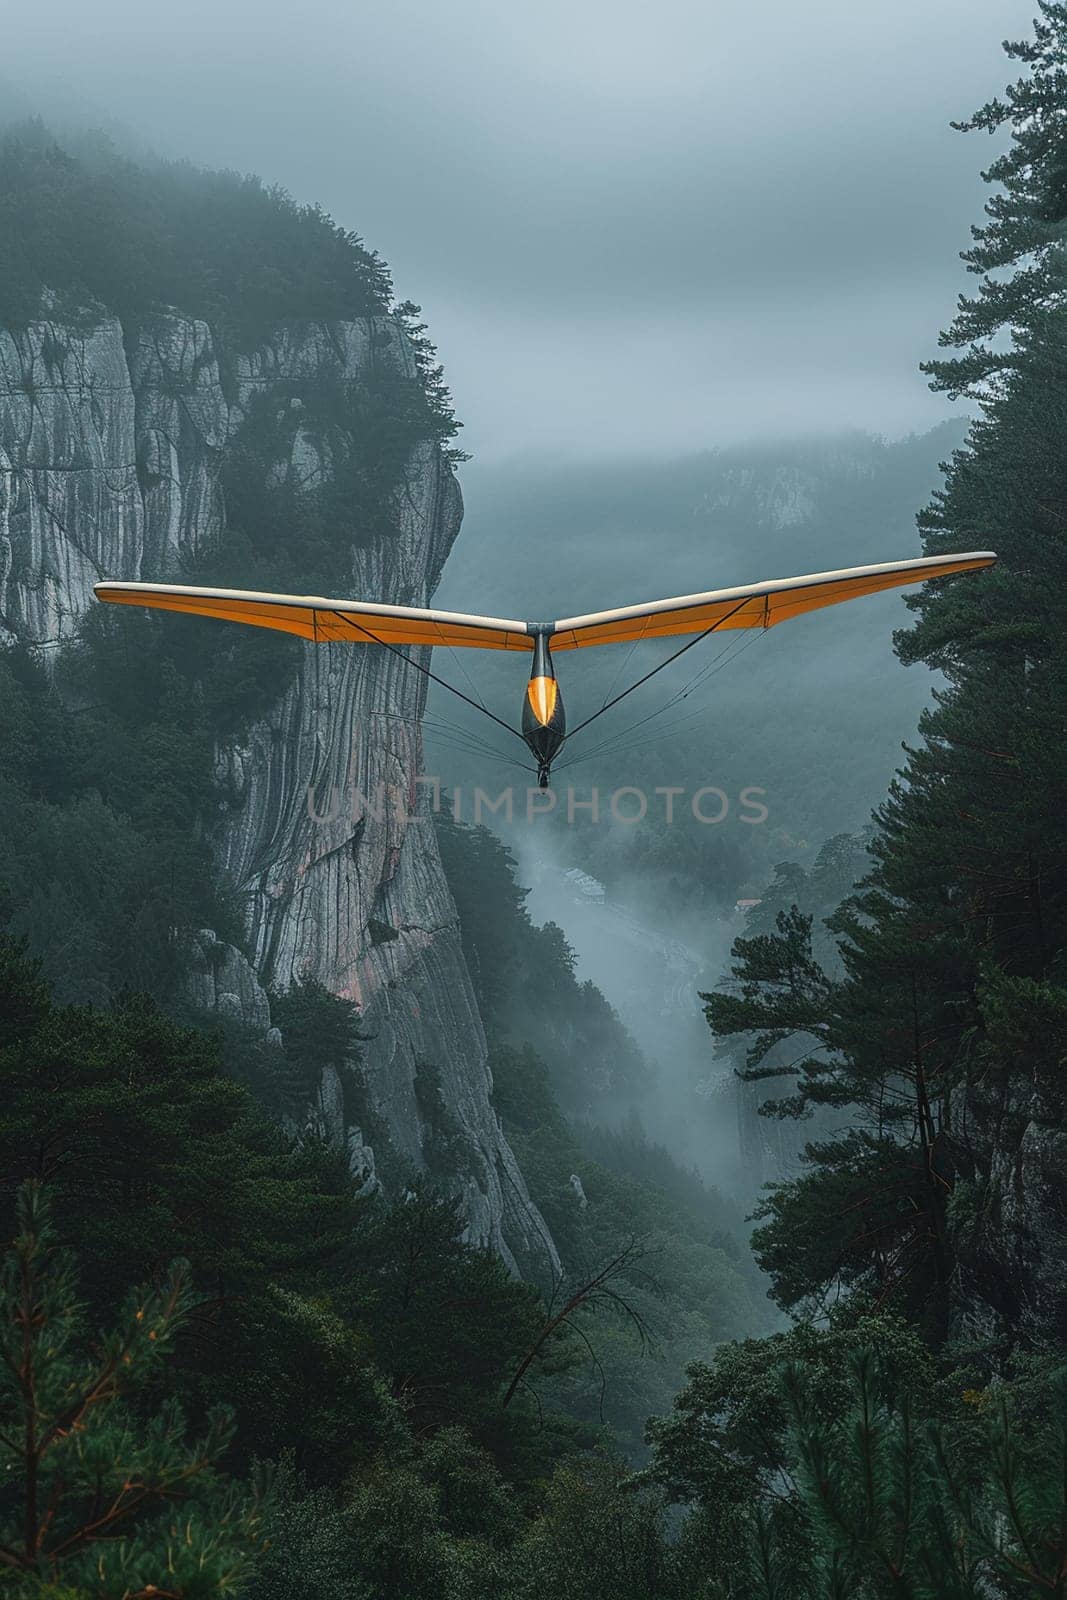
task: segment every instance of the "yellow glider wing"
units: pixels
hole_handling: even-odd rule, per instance
[[[810,575],[697,594],[556,621],[551,640],[552,652],[596,645],[724,629],[765,628],[802,613],[863,596],[931,579],[992,566],[997,558],[992,552],[975,552],[951,556],[921,558]]]
[[[410,607],[368,604],[349,600],[135,582],[101,582],[94,587],[100,601],[199,615],[282,631],[316,642],[381,643],[395,646],[416,645],[461,646],[514,651],[531,650],[533,642],[525,622]]]

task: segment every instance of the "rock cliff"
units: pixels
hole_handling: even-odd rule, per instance
[[[233,950],[208,963],[202,1000],[262,1028],[270,1022],[262,987],[308,973],[362,1008],[368,1099],[407,1166],[425,1165],[432,1137],[415,1095],[416,1071],[432,1071],[461,1137],[451,1179],[463,1194],[472,1238],[493,1244],[511,1263],[555,1262],[554,1249],[492,1110],[484,1033],[461,952],[455,908],[442,873],[429,808],[431,786],[419,785],[424,678],[380,647],[305,646],[295,678],[241,744],[217,751],[228,803],[218,829],[219,863],[247,895],[251,972]],[[219,478],[225,452],[255,402],[298,411],[294,388],[310,383],[359,384],[374,354],[412,373],[414,357],[401,325],[389,317],[284,326],[251,355],[221,348],[207,323],[161,313],[132,330],[88,307],[84,313],[0,333],[0,637],[20,637],[49,652],[73,634],[99,578],[164,578],[217,541],[226,516]],[[439,449],[423,443],[406,460],[395,538],[352,551],[351,592],[394,603],[427,603],[458,530],[462,509],[458,487]],[[331,472],[330,446],[297,416],[288,453],[273,469],[306,485]],[[345,1128],[340,1094],[324,1082],[311,1109],[365,1176],[373,1161],[358,1129]]]
[[[1063,1126],[1061,1095],[1047,1084],[1008,1082],[991,1088],[983,1083],[960,1090],[954,1098],[953,1117],[976,1155],[974,1178],[957,1184],[949,1208],[955,1259],[952,1307],[952,1332],[963,1340],[1009,1344],[1019,1337],[1037,1342],[1067,1337],[1067,1136]]]

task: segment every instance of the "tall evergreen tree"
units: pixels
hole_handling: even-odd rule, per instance
[[[961,127],[1012,130],[1012,146],[985,175],[997,188],[965,260],[982,281],[941,341],[963,353],[928,365],[935,386],[970,396],[980,410],[964,448],[952,455],[944,489],[920,519],[928,554],[981,545],[997,550],[1001,566],[974,583],[927,585],[913,603],[918,625],[897,639],[903,661],[926,660],[946,679],[876,821],[871,875],[834,919],[845,976],[824,983],[813,970],[809,926],[790,918],[766,941],[742,943],[738,953],[742,996],[709,1001],[711,1026],[724,1033],[749,1029],[775,1040],[815,1030],[823,1050],[800,1050],[794,1111],[829,1102],[840,1109],[841,1132],[810,1149],[808,1171],[770,1197],[758,1244],[785,1304],[857,1278],[904,1297],[937,1337],[947,1330],[961,1262],[978,1275],[1007,1328],[1021,1317],[1020,1299],[1041,1297],[1023,1271],[1012,1285],[1000,1256],[1034,1248],[1023,1236],[1003,1243],[1003,1207],[993,1171],[1010,1167],[1028,1121],[1062,1128],[1067,911],[1067,418],[1064,225],[1067,221],[1067,7],[1045,3],[1032,42],[1006,47],[1029,73]],[[1064,1222],[1064,1186],[1049,1173],[1047,1235],[1056,1237]],[[1067,1333],[1062,1304],[1045,1297],[1038,1315]]]
[[[29,1181],[19,1192],[17,1230],[0,1266],[0,1570],[5,1593],[95,1595],[102,1600],[145,1600],[152,1595],[197,1600],[240,1593],[261,1539],[257,1501],[220,1478],[214,1468],[233,1431],[223,1409],[213,1411],[202,1439],[188,1442],[180,1414],[173,1401],[146,1418],[132,1403],[196,1304],[186,1262],[175,1261],[159,1290],[140,1288],[127,1295],[113,1332],[95,1341],[89,1336],[69,1254],[58,1249],[41,1186]]]

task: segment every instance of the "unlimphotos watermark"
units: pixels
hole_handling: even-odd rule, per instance
[[[440,778],[421,775],[404,787],[379,782],[368,795],[356,784],[332,785],[325,795],[309,784],[307,791],[307,814],[314,823],[331,824],[345,814],[354,824],[366,818],[418,823],[446,810],[456,822],[480,824],[496,820],[511,824],[521,820],[531,824],[552,814],[570,825],[607,823],[630,826],[652,819],[668,826],[690,819],[703,826],[717,826],[730,819],[750,827],[764,824],[769,816],[764,787],[744,786],[733,796],[719,786],[708,785],[692,790],[682,785],[660,785],[648,791],[638,786],[623,786],[605,792],[594,786],[590,790],[507,786],[491,794],[481,787],[444,789]]]

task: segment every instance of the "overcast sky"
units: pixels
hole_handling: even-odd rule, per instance
[[[43,103],[100,108],[165,153],[263,174],[303,200],[318,200],[389,260],[398,292],[423,304],[466,426],[463,442],[484,462],[529,451],[674,453],[744,438],[856,425],[896,435],[940,420],[949,405],[928,392],[916,364],[932,352],[965,277],[957,257],[983,200],[978,171],[994,154],[988,136],[952,133],[949,119],[966,115],[1013,75],[999,40],[1028,34],[1033,0],[658,0],[538,0],[537,5],[479,0],[181,0],[5,0],[0,76]]]

